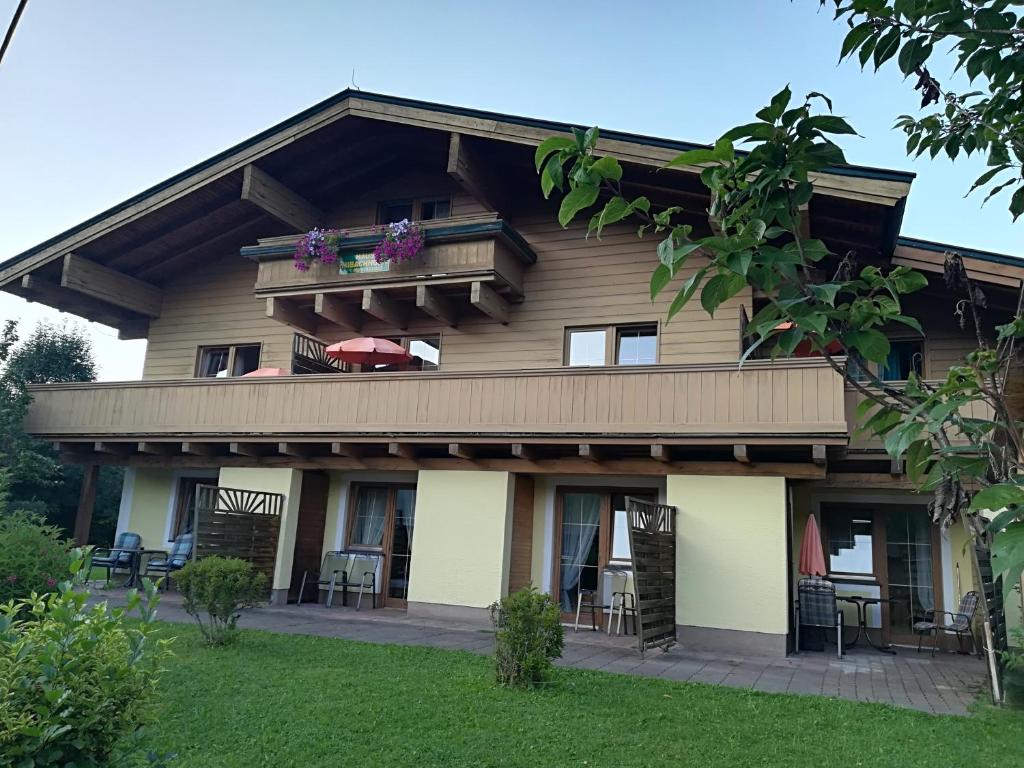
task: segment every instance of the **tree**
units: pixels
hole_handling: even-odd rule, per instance
[[[652,299],[672,284],[675,294],[668,313],[670,319],[698,294],[702,306],[712,316],[722,303],[750,286],[769,299],[746,327],[750,343],[740,364],[756,349],[770,350],[771,356],[790,356],[801,342],[809,345],[865,397],[859,415],[865,430],[881,438],[889,456],[905,461],[909,477],[931,496],[932,520],[945,527],[961,516],[981,546],[993,544],[994,568],[1004,573],[1008,589],[1024,572],[1024,484],[1020,478],[1024,441],[1006,397],[1005,382],[1024,330],[1020,307],[1010,322],[997,327],[994,339],[986,331],[984,294],[969,278],[957,253],[947,255],[946,285],[961,298],[965,323],[976,333],[977,347],[938,384],[922,381],[913,373],[902,386],[881,381],[864,362],[884,362],[891,346],[882,328],[897,323],[921,332],[920,323],[902,312],[902,298],[928,284],[925,277],[904,267],[859,266],[856,253],[833,254],[823,242],[803,235],[800,211],[813,195],[812,175],[846,160],[832,137],[856,133],[847,120],[832,114],[832,101],[816,92],[794,106],[788,86],[756,113],[757,120],[729,130],[712,147],[682,152],[665,167],[704,166],[699,175],[710,193],[710,236],[696,236],[692,226],[680,223],[681,207],[656,207],[648,198],[625,193],[619,161],[597,154],[598,128],[547,138],[536,150],[536,164],[543,193],[564,192],[557,217],[564,227],[583,212],[591,212],[588,231],[599,237],[606,226],[629,220],[640,221],[639,234],[658,233],[658,265],[651,278]],[[899,118],[898,126],[909,134],[908,152],[987,153],[993,169],[975,182],[975,188],[994,183],[1000,170],[1014,173],[1009,185],[1020,185],[1020,88],[1024,71],[1024,22],[1006,11],[1007,2],[940,0],[854,0],[837,4],[837,16],[852,22],[841,53],[875,61],[876,68],[895,56],[902,70],[917,73],[925,107],[942,97],[947,104],[941,115]],[[954,69],[965,66],[970,77],[986,77],[990,92],[958,95],[944,91],[926,68],[936,42],[948,39],[960,54]],[[678,286],[680,272],[695,252],[707,260]],[[1008,205],[1014,218],[1024,209],[1024,191],[1017,189]],[[990,524],[974,513],[982,509],[1002,510]],[[988,419],[969,416],[977,404],[992,414]]]
[[[61,465],[56,452],[50,445],[34,439],[23,431],[22,423],[31,401],[28,385],[96,380],[96,369],[90,342],[80,328],[42,323],[19,345],[16,321],[7,321],[0,336],[0,456],[0,473],[4,478],[9,508],[36,511],[68,530],[72,529],[83,475],[82,468],[74,465]],[[106,542],[111,538],[116,520],[122,474],[118,468],[104,467],[100,473],[93,529],[94,539]]]

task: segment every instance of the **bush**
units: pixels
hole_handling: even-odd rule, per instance
[[[533,687],[547,680],[553,668],[552,660],[561,656],[564,638],[559,606],[546,594],[539,593],[533,587],[527,587],[509,595],[490,607],[491,615],[496,630],[495,657],[497,683],[510,687]]]
[[[46,524],[43,517],[23,510],[0,515],[0,602],[26,599],[34,592],[40,593],[53,592],[60,581],[66,578],[70,561],[71,544],[63,538],[59,528]]]
[[[248,561],[232,557],[213,556],[190,562],[175,575],[175,582],[184,599],[184,608],[196,620],[205,639],[210,645],[223,645],[234,641],[237,635],[236,625],[242,609],[254,606],[265,599],[267,587],[265,574],[257,572]],[[203,616],[204,611],[208,617],[204,623]]]
[[[88,591],[77,591],[73,582],[63,580],[53,592],[0,606],[0,766],[35,768],[123,766],[149,713],[149,703],[166,650],[164,641],[156,642],[150,637],[158,598],[155,587],[147,581],[145,599],[133,591],[125,609],[109,610],[105,602],[87,607]],[[81,574],[74,580],[81,584],[87,572],[80,550],[74,550],[71,571]],[[127,617],[138,608],[142,620]]]

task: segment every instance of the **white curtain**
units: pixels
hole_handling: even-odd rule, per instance
[[[352,544],[368,546],[382,546],[386,518],[387,496],[387,489],[383,488],[365,487],[360,489],[356,507],[356,517],[352,535]]]
[[[562,528],[561,572],[560,577],[561,607],[564,612],[573,610],[572,597],[577,590],[586,558],[599,531],[600,513],[600,496],[596,494],[566,494],[564,498]]]

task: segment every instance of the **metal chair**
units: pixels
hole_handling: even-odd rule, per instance
[[[592,631],[598,631],[597,622],[597,611],[600,607],[603,613],[603,606],[598,605],[597,593],[597,589],[591,589],[578,587],[577,596],[577,604],[574,628],[574,632],[578,632],[582,608],[587,608],[590,614],[592,627]]]
[[[618,609],[618,618],[616,630],[617,636],[622,634],[623,617],[626,617],[626,630],[629,634],[629,620],[632,619],[633,625],[633,635],[637,632],[636,618],[637,614],[633,582],[633,573],[629,570],[614,570],[607,572],[611,578],[612,589],[607,632],[611,636],[612,620]],[[616,584],[617,580],[621,580],[621,584]]]
[[[297,605],[302,603],[307,584],[316,584],[317,588],[326,587],[328,591],[325,607],[331,607],[338,574],[342,574],[343,578],[349,562],[349,553],[342,551],[329,551],[325,555],[319,571],[304,570],[298,595]]]
[[[194,537],[192,533],[184,533],[175,538],[170,551],[152,550],[147,551],[151,556],[146,565],[144,573],[148,575],[152,572],[163,574],[164,578],[163,587],[166,591],[170,587],[171,575],[174,571],[179,570],[185,565],[192,556]],[[153,555],[158,555],[154,559]]]
[[[358,594],[356,610],[360,610],[362,597],[368,588],[371,595],[372,608],[377,609],[377,572],[383,559],[380,554],[369,552],[348,552],[348,563],[343,573],[342,581],[335,580],[335,586],[341,586],[343,590],[343,605],[347,605],[347,595],[349,586],[358,589]]]
[[[843,657],[843,638],[844,616],[838,605],[835,587],[832,582],[816,577],[812,577],[799,580],[797,588],[796,615],[795,625],[796,631],[796,653],[800,648],[800,626],[836,629],[837,633],[836,643],[839,658]]]
[[[118,568],[125,569],[129,572],[129,581],[133,575],[136,564],[136,558],[141,548],[141,535],[131,532],[123,532],[118,534],[112,547],[94,549],[91,564],[95,567],[106,568],[106,580],[110,582],[112,575],[116,575]]]
[[[980,650],[973,633],[973,620],[979,601],[979,594],[975,591],[968,591],[961,599],[957,612],[952,612],[936,610],[928,610],[925,615],[925,620],[913,623],[913,632],[919,636],[918,653],[921,649],[924,637],[928,634],[932,634],[932,655],[934,656],[937,647],[939,632],[956,634],[960,653],[965,653],[963,642],[963,635],[968,635],[976,653],[980,655]],[[952,621],[946,622],[938,619],[941,617],[949,617]]]

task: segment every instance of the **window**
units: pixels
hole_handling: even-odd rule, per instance
[[[261,344],[242,344],[238,345],[199,347],[196,377],[215,377],[240,376],[260,368]]]
[[[891,341],[889,354],[885,362],[880,366],[879,377],[884,381],[904,381],[908,379],[911,372],[923,377],[923,345],[921,340],[913,339]]]
[[[426,221],[450,217],[451,213],[451,202],[450,198],[422,201],[420,209],[420,221]]]
[[[374,366],[373,370],[383,372],[413,370],[420,371],[439,370],[441,338],[438,334],[433,336],[413,337],[392,337],[388,340],[405,348],[413,356],[409,362],[400,364],[386,364]]]
[[[826,533],[828,568],[829,573],[839,573],[865,575],[874,575],[873,540],[873,514],[870,509],[823,509],[823,522]]]
[[[657,363],[657,324],[647,324],[567,329],[565,341],[565,364],[569,366],[601,366],[610,364],[621,365],[649,365]]]
[[[413,219],[413,200],[403,200],[401,201],[393,201],[381,203],[378,212],[378,224],[388,224]]]
[[[657,343],[657,325],[646,325],[621,328],[617,329],[616,354],[616,365],[651,365],[656,363]]]
[[[353,522],[349,539],[349,546],[377,548],[383,546],[388,504],[389,491],[387,487],[379,486],[360,486],[357,491]]]

